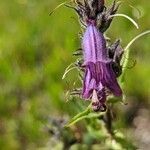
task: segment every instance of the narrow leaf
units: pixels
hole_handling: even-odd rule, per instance
[[[130,17],[124,14],[113,14],[115,15],[111,15],[110,17],[114,17],[118,16],[123,17],[127,19],[132,22],[134,26],[138,29],[139,29],[139,27],[137,23]]]
[[[65,127],[69,127],[80,121],[84,119],[96,118],[105,114],[105,112],[102,112],[98,113],[92,112],[91,107],[91,103],[87,108],[87,109],[73,117],[69,122],[69,123],[65,125]]]
[[[129,49],[132,44],[138,39],[143,36],[150,33],[150,30],[146,30],[148,31],[142,32],[142,33],[138,35],[130,41],[124,49],[124,53],[123,57],[121,61],[122,69],[123,67],[122,74],[122,75],[120,79],[121,79],[121,82],[125,81],[124,80],[125,71],[127,67],[129,59],[130,51],[130,49]]]

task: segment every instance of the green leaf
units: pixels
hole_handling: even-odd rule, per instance
[[[139,27],[137,23],[130,17],[128,15],[122,14],[114,14],[109,17],[119,17],[117,16],[123,17],[127,19],[131,22],[132,22],[134,26],[138,29],[139,29]]]
[[[87,108],[87,109],[73,117],[69,122],[69,123],[65,125],[65,127],[69,127],[80,121],[84,119],[96,118],[101,116],[105,114],[105,112],[95,113],[97,112],[92,112],[91,107],[91,103]]]
[[[148,31],[142,32],[142,33],[138,35],[130,41],[124,49],[124,53],[123,57],[121,61],[122,69],[123,67],[121,78],[120,76],[120,81],[123,82],[124,82],[124,78],[127,68],[130,56],[130,49],[129,49],[132,44],[141,37],[147,34],[150,34],[150,30],[146,30]]]

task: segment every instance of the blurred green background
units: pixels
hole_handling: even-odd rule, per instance
[[[70,129],[64,129],[60,126],[70,118],[82,110],[81,106],[86,104],[77,99],[68,100],[65,93],[69,90],[75,88],[73,84],[77,79],[77,75],[76,71],[72,71],[65,80],[61,79],[66,67],[76,59],[72,54],[77,49],[81,46],[78,34],[80,31],[80,26],[78,22],[78,18],[73,10],[63,7],[59,8],[53,15],[49,16],[50,11],[63,1],[55,0],[0,0],[0,150],[33,150],[38,149],[43,150],[52,149],[61,150],[64,145],[70,145],[71,149],[87,149],[86,144],[91,144],[91,150],[97,143],[90,143],[91,140],[87,140],[89,134],[85,128],[86,123],[78,125]],[[133,142],[143,149],[150,145],[150,95],[150,36],[145,36],[133,44],[131,48],[131,56],[129,62],[129,68],[133,66],[134,59],[137,61],[136,65],[131,69],[128,69],[125,79],[125,84],[124,91],[127,96],[128,105],[123,105],[119,103],[115,105],[116,117],[114,124],[115,127],[125,133],[128,138],[132,138]],[[148,0],[134,0],[130,1],[123,1],[118,13],[124,13],[132,17],[138,22],[140,29],[138,30],[127,20],[123,18],[117,17],[113,20],[113,24],[107,32],[107,36],[111,37],[112,43],[117,38],[122,39],[122,46],[125,47],[130,40],[143,31],[150,29],[150,19],[149,15],[150,3]],[[111,0],[105,1],[110,6]],[[80,139],[76,142],[74,139]],[[98,150],[103,148],[97,147]],[[131,4],[135,8],[130,7]],[[78,148],[79,144],[82,147]]]

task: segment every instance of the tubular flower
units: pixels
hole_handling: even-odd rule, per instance
[[[108,92],[110,92],[116,96],[120,96],[122,95],[122,91],[118,83],[116,78],[117,78],[115,73],[113,69],[113,60],[109,58],[108,51],[106,47],[106,43],[105,39],[103,35],[97,28],[94,23],[95,22],[90,21],[87,27],[83,37],[82,47],[83,49],[83,56],[84,62],[83,66],[85,67],[85,72],[83,84],[82,97],[85,99],[92,99],[92,102],[93,110],[98,111],[105,111],[106,107],[105,103]]]

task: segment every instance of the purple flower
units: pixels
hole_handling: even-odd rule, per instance
[[[116,96],[120,96],[122,95],[122,91],[117,81],[115,72],[114,72],[112,67],[113,65],[113,60],[109,58],[108,53],[108,51],[106,47],[106,42],[103,35],[96,27],[94,23],[95,22],[90,21],[89,25],[87,27],[83,37],[83,44],[82,42],[83,52],[85,71],[84,82],[82,94],[82,97],[86,99],[92,99],[92,105],[94,110],[97,111],[99,110],[104,111],[106,110],[106,106],[105,103],[107,95],[110,92]]]

